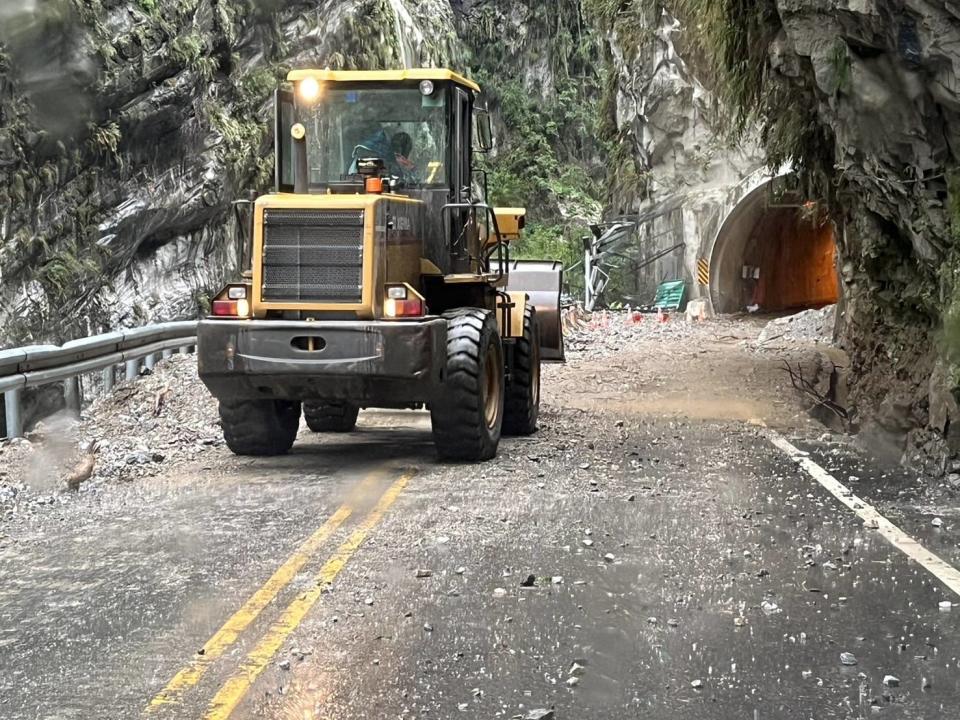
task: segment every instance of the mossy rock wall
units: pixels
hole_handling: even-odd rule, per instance
[[[269,124],[271,90],[290,67],[382,68],[412,65],[467,67],[450,3],[445,0],[262,0],[51,0],[35,12],[0,11],[0,344],[64,340],[122,326],[198,315],[234,267],[236,257],[230,203],[247,187],[267,188],[273,173]]]

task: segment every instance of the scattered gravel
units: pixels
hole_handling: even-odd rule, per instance
[[[659,323],[656,315],[601,312],[589,316],[567,317],[567,366],[547,366],[544,375],[544,425],[554,427],[541,433],[529,443],[531,462],[542,464],[541,478],[549,477],[551,459],[577,452],[589,492],[604,493],[606,483],[598,479],[619,469],[595,464],[590,444],[577,449],[571,438],[597,422],[595,411],[612,411],[621,417],[649,414],[724,419],[760,417],[795,422],[798,417],[798,404],[784,400],[785,377],[777,358],[761,359],[755,352],[758,334],[785,323],[798,338],[817,322],[783,317],[764,329],[759,318],[724,318],[692,323],[679,314]],[[197,462],[204,454],[223,445],[216,404],[197,376],[195,355],[174,355],[134,382],[117,385],[113,393],[86,406],[79,420],[62,414],[45,419],[22,440],[0,441],[0,520],[71,500],[68,484],[84,493],[99,492],[106,484],[134,482],[169,472],[178,465]],[[813,312],[822,326],[832,310]],[[749,397],[740,391],[745,376],[751,380]],[[616,433],[623,434],[623,419],[617,420]],[[623,397],[639,398],[631,404],[624,404]],[[559,415],[560,407],[575,411]],[[212,465],[221,454],[213,453]]]

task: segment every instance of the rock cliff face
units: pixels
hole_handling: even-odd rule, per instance
[[[497,123],[498,147],[488,159],[492,200],[498,204],[528,208],[528,224],[525,241],[514,252],[527,257],[554,257],[573,265],[582,253],[581,235],[587,232],[586,225],[601,219],[607,148],[597,131],[604,62],[600,37],[584,13],[580,0],[556,0],[547,4],[541,0],[482,0],[463,4],[459,13],[461,34],[471,54],[473,73],[485,89],[485,98]]]
[[[697,267],[699,258],[710,259],[712,244],[722,223],[738,203],[764,179],[766,162],[755,136],[748,132],[736,138],[729,131],[729,118],[710,84],[713,74],[704,57],[693,46],[694,31],[674,15],[675,9],[654,2],[610,3],[601,0],[589,0],[590,17],[608,39],[601,126],[612,146],[606,196],[608,215],[639,221],[639,237],[635,251],[639,268],[621,278],[627,299],[649,304],[663,280],[687,279],[690,299],[708,296],[708,288],[695,282],[690,269]]]
[[[720,206],[736,202],[750,173],[762,164],[773,169],[788,163],[800,171],[802,192],[829,212],[838,232],[843,298],[837,339],[850,356],[851,400],[857,411],[855,420],[903,459],[939,467],[960,448],[957,406],[953,396],[957,383],[957,247],[960,231],[960,185],[958,167],[960,120],[960,6],[942,0],[763,0],[759,2],[686,0],[663,3],[588,1],[609,33],[613,75],[606,113],[622,159],[631,182],[614,188],[613,211],[635,211],[679,198],[675,205],[689,207],[690,189],[700,199],[720,188]],[[701,242],[717,229],[703,201],[679,221]],[[740,124],[745,129],[735,151],[725,144],[723,128]]]
[[[196,315],[236,263],[229,203],[245,188],[267,186],[272,173],[266,117],[273,88],[289,67],[375,68],[426,65],[465,65],[452,8],[447,0],[327,0],[323,2],[214,0],[41,1],[4,7],[0,36],[0,338],[5,343],[63,339],[118,326]]]
[[[907,460],[938,463],[960,449],[960,421],[951,392],[956,384],[944,362],[957,338],[943,335],[944,320],[955,314],[957,251],[960,228],[957,175],[960,129],[960,7],[951,2],[873,0],[809,3],[778,1],[777,6],[783,27],[769,47],[770,67],[785,84],[809,88],[809,119],[820,126],[822,138],[830,140],[818,171],[829,186],[820,193],[829,196],[840,226],[845,309],[840,339],[852,358],[853,400],[877,431],[897,437],[897,449]]]

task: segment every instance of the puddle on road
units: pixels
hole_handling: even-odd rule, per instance
[[[707,421],[739,420],[747,423],[758,418],[763,419],[770,415],[770,406],[741,398],[725,397],[706,397],[685,393],[678,393],[665,395],[646,397],[642,394],[626,401],[620,396],[612,396],[592,395],[588,398],[582,397],[571,398],[567,406],[593,412],[611,412],[624,415],[643,416],[668,416]]]

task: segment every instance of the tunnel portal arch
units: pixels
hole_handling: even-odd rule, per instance
[[[715,312],[721,314],[741,312],[748,308],[771,313],[817,308],[836,303],[840,296],[835,225],[830,219],[811,212],[796,194],[775,192],[775,182],[782,188],[784,175],[764,181],[741,199],[722,222],[710,252],[710,299]]]

